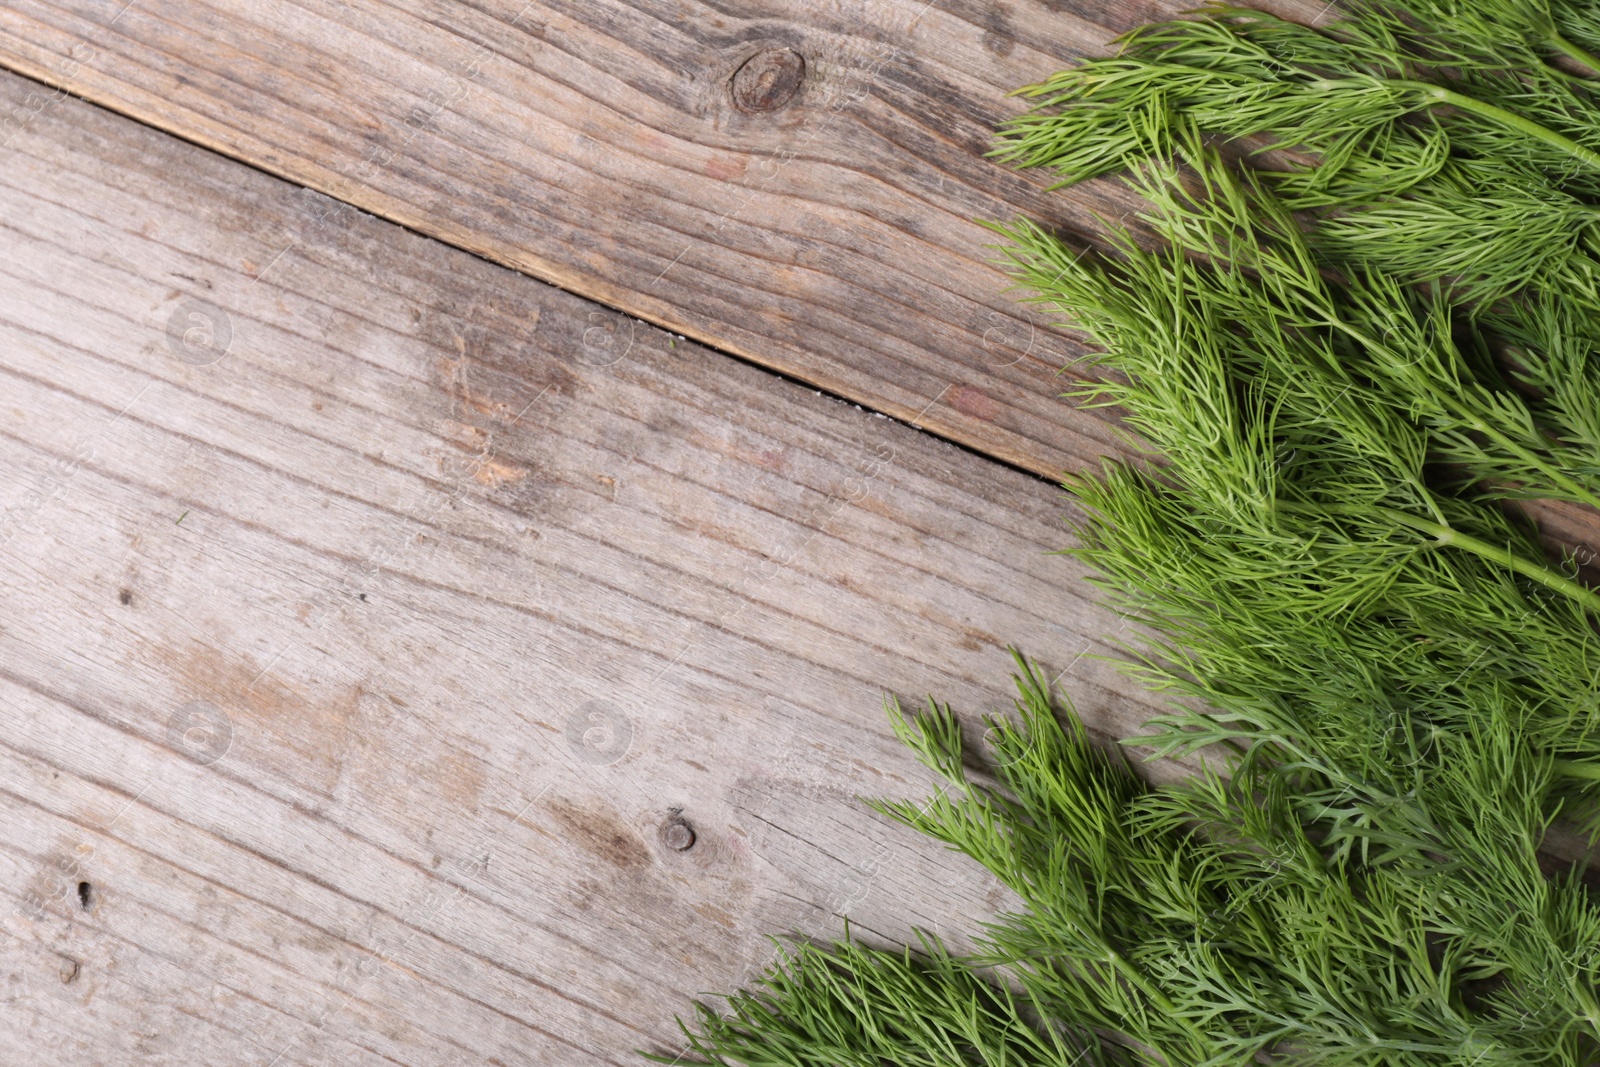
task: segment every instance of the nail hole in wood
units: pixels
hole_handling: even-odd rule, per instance
[[[744,112],[757,113],[776,111],[790,103],[799,91],[806,72],[806,62],[800,54],[790,49],[768,49],[751,56],[736,70],[731,81],[730,89],[735,106]]]
[[[680,817],[674,817],[667,820],[660,829],[661,841],[670,849],[681,852],[686,851],[693,847],[696,841],[695,832],[688,822]]]
[[[90,883],[86,881],[80,881],[77,886],[77,893],[80,903],[81,908],[85,910],[89,908],[91,903],[92,887]]]

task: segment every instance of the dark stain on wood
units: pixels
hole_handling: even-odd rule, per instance
[[[360,688],[336,687],[331,693],[315,682],[307,684],[264,668],[249,656],[235,657],[207,644],[192,643],[184,648],[151,647],[151,660],[172,677],[180,694],[214,701],[234,723],[234,743],[226,758],[246,760],[320,794],[331,796],[340,776],[358,716]],[[307,624],[320,627],[324,612],[333,610],[329,603],[301,604]]]
[[[548,811],[559,824],[562,839],[621,870],[634,871],[650,867],[652,860],[650,850],[634,831],[619,820],[613,812],[599,805],[581,806],[558,796],[549,802]]]
[[[1015,48],[1015,43],[1008,9],[1001,5],[996,5],[984,11],[984,22],[987,27],[983,36],[983,45],[991,52],[1002,57],[1009,56]]]
[[[990,396],[975,387],[964,385],[957,385],[950,390],[948,397],[951,407],[965,415],[986,421],[993,420],[1001,408]]]
[[[1117,33],[1125,32],[1138,26],[1173,17],[1173,5],[1160,3],[1155,0],[1131,0],[1119,3],[1107,3],[1103,0],[1041,0],[1046,11],[1071,15],[1088,22],[1103,26]]]

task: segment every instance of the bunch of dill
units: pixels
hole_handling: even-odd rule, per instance
[[[991,782],[975,780],[957,720],[940,705],[893,721],[901,739],[954,787],[926,805],[878,801],[880,810],[984,863],[1026,906],[991,925],[972,959],[954,959],[930,938],[916,952],[802,945],[720,1012],[705,1004],[685,1033],[696,1062],[777,1065],[1167,1064],[1600,1064],[1600,907],[1575,864],[1540,854],[1558,817],[1600,833],[1600,601],[1566,560],[1551,560],[1511,500],[1550,497],[1600,507],[1600,142],[1598,5],[1524,0],[1355,3],[1323,31],[1224,6],[1130,34],[1117,58],[1085,63],[1028,90],[1040,106],[1005,129],[998,152],[1018,164],[1057,167],[1069,181],[1127,170],[1153,244],[1113,227],[1095,252],[1076,251],[1027,221],[997,227],[1019,285],[1092,342],[1102,374],[1073,391],[1082,404],[1116,406],[1151,457],[1067,480],[1082,513],[1075,550],[1145,636],[1125,649],[1126,666],[1174,702],[1143,742],[1158,755],[1212,753],[1211,768],[1176,786],[1149,787],[1119,757],[1095,750],[1071,709],[1055,709],[1042,679],[1019,658],[1019,722],[992,721]]]

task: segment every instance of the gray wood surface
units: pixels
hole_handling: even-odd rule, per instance
[[[1023,107],[1005,94],[1087,53],[1103,52],[1114,33],[1195,6],[1193,0],[753,0],[735,5],[695,0],[11,0],[0,6],[0,64],[380,215],[1050,477],[1091,462],[1111,445],[1105,424],[1058,402],[1059,371],[1079,350],[1015,307],[987,248],[994,236],[973,220],[1029,216],[1073,231],[1092,231],[1131,207],[1111,179],[1064,194],[1045,193],[1049,175],[1014,173],[984,158],[995,124]],[[261,252],[260,271],[292,266],[299,250],[288,243]],[[1328,11],[1326,0],[1279,0],[1270,6],[1310,19]]]
[[[969,716],[1006,706],[1007,641],[1042,659],[1107,734],[1125,734],[1152,709],[1093,654],[1119,630],[1062,557],[1064,498],[1053,486],[373,217],[352,211],[317,225],[295,187],[74,99],[51,103],[9,141],[0,181],[0,930],[0,1063],[74,1065],[631,1064],[633,1048],[672,1048],[672,1019],[695,991],[731,989],[771,956],[774,931],[835,936],[846,914],[869,939],[898,940],[924,925],[954,942],[1006,901],[995,880],[851,801],[856,794],[925,795],[931,782],[889,734],[881,694],[938,694]],[[37,85],[1,76],[0,114],[31,106]],[[673,819],[696,834],[687,852],[669,847]]]

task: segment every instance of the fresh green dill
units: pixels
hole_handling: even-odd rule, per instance
[[[875,951],[848,941],[829,950],[804,944],[721,1011],[702,1003],[687,1036],[694,1063],[797,1067],[909,1065],[1244,1064],[1262,1060],[1290,1064],[1590,1064],[1597,1054],[1600,910],[1572,876],[1546,877],[1538,855],[1553,767],[1523,742],[1519,714],[1503,700],[1403,746],[1415,774],[1411,789],[1395,794],[1353,777],[1309,737],[1284,737],[1301,755],[1294,762],[1243,761],[1228,779],[1208,772],[1179,785],[1153,789],[1116,757],[1092,746],[1074,712],[1053,707],[1041,675],[1021,662],[1019,720],[992,719],[994,786],[973,781],[959,725],[946,707],[893,719],[901,738],[954,787],[928,803],[878,802],[879,809],[984,864],[1018,893],[1026,906],[989,927],[976,958],[957,962],[927,936],[919,954]],[[1001,967],[1019,992],[972,967]]]
[[[875,801],[877,809],[985,865],[1025,906],[990,925],[971,959],[955,959],[928,936],[918,952],[801,945],[722,1012],[703,1005],[685,1033],[696,1062],[759,1065],[1383,1065],[1592,1067],[1600,1061],[1600,906],[1582,871],[1540,852],[1558,819],[1600,836],[1600,600],[1569,559],[1552,560],[1514,501],[1537,497],[1600,506],[1600,4],[1593,0],[1358,0],[1320,29],[1221,4],[1126,35],[1118,56],[1085,62],[1022,91],[1035,105],[1001,131],[999,159],[1058,171],[1066,184],[1121,171],[1145,206],[1135,232],[1114,226],[1084,250],[1025,220],[993,226],[1024,298],[1083,335],[1094,351],[1071,395],[1083,406],[1115,408],[1144,458],[1070,476],[1080,557],[1139,635],[1119,647],[1122,665],[1172,704],[1133,744],[1205,763],[1191,779],[1155,788],[1089,741],[1082,723],[1020,656],[1018,718],[990,720],[988,758],[969,749],[949,708],[890,716],[899,738],[950,785],[928,802]]]
[[[663,1056],[649,1057],[663,1063],[735,1063],[756,1067],[876,1067],[888,1063],[910,1067],[965,1067],[970,1064],[1068,1067],[1085,1062],[1114,1065],[1125,1061],[1088,1029],[1042,1025],[1027,1014],[1007,987],[983,979],[964,962],[952,958],[936,939],[924,937],[920,953],[876,951],[848,941],[828,952],[806,942],[781,951],[778,964],[752,989],[729,997],[727,1013],[698,1004],[697,1027],[682,1026],[693,1060]]]

